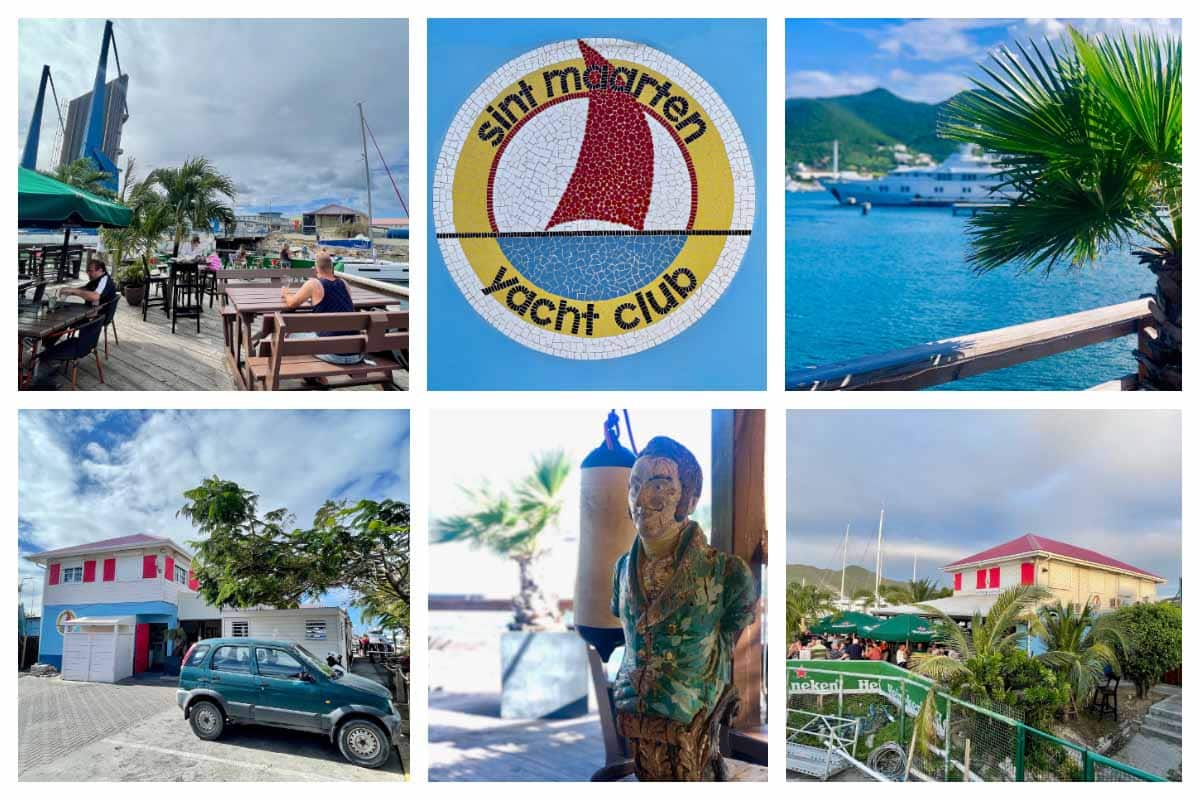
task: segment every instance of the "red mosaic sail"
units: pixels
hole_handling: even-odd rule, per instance
[[[571,178],[548,225],[547,230],[563,223],[580,220],[601,220],[622,224],[639,231],[643,229],[653,188],[654,158],[653,140],[644,112],[630,92],[604,85],[590,88],[588,95],[588,114],[580,155]],[[579,46],[587,67],[586,75],[600,81],[599,75],[613,76],[613,65],[580,39]]]

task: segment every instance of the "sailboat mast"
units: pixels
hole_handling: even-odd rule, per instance
[[[877,610],[879,606],[879,594],[881,578],[882,554],[882,538],[884,518],[884,509],[881,505],[880,519],[877,538],[876,564],[874,602]]]
[[[362,151],[366,183],[368,211],[367,237],[372,240],[373,245],[372,227],[373,221],[373,211],[369,162],[366,144],[366,133],[365,116],[363,110],[363,104],[360,100],[357,104],[360,114],[360,130],[362,138]]]
[[[845,584],[845,578],[847,562],[848,538],[850,524],[847,524],[844,535],[843,554],[843,560],[841,576],[841,582],[839,596],[840,601],[844,604],[846,603]]]
[[[913,558],[912,581],[914,583],[916,582],[917,566],[917,555],[914,549]]]

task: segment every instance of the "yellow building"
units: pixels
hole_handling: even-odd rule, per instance
[[[1089,549],[1031,534],[1018,538],[944,566],[943,571],[950,574],[957,605],[974,600],[990,607],[985,598],[996,595],[1014,585],[1035,585],[1044,587],[1064,603],[1087,604],[1102,612],[1137,603],[1157,601],[1157,585],[1167,582],[1162,577]]]

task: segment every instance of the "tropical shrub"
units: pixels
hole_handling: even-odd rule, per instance
[[[1139,697],[1144,697],[1149,688],[1159,681],[1165,673],[1180,666],[1182,662],[1182,608],[1171,603],[1146,603],[1125,607],[1114,613],[1127,624],[1129,631],[1128,646],[1120,650],[1119,657],[1122,674],[1135,683]]]

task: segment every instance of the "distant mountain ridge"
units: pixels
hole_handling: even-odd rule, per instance
[[[936,130],[938,120],[950,100],[935,104],[905,100],[882,87],[861,94],[824,98],[791,98],[786,101],[785,124],[785,144],[787,163],[803,162],[810,165],[827,168],[832,167],[832,140],[839,140],[841,169],[883,173],[896,165],[890,149],[896,144],[905,144],[910,151],[928,153],[940,162],[959,148],[957,143],[938,138]]]
[[[802,564],[788,564],[787,569],[787,583],[803,582],[809,585],[820,585],[836,593],[840,589],[841,570],[824,569]],[[855,565],[848,565],[846,569],[846,593],[849,597],[858,589],[874,590],[874,571]],[[881,581],[881,586],[906,586],[906,581],[893,580],[885,577]]]

